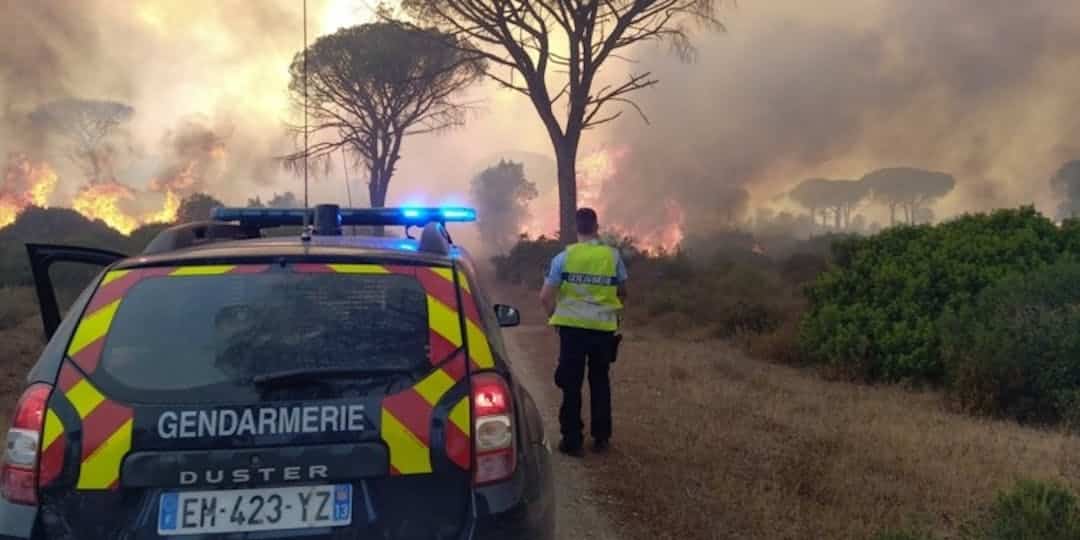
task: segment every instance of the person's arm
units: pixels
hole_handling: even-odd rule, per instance
[[[546,316],[550,318],[553,315],[556,308],[558,296],[558,291],[562,281],[562,275],[565,259],[565,251],[553,258],[540,293],[540,300],[545,312]]]
[[[617,255],[616,275],[617,289],[617,295],[621,302],[625,303],[628,296],[627,284],[628,274],[623,259]]]
[[[540,300],[547,318],[550,318],[554,313],[556,307],[558,290],[557,286],[552,286],[546,281],[540,292]]]

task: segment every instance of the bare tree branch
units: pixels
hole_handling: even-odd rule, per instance
[[[683,60],[693,59],[688,23],[697,22],[707,27],[722,28],[715,15],[717,0],[402,0],[403,10],[421,24],[430,24],[458,37],[460,46],[489,61],[487,76],[502,86],[525,95],[529,98],[547,131],[554,147],[559,171],[560,203],[560,233],[565,240],[574,239],[573,212],[576,202],[575,159],[583,130],[616,120],[625,108],[632,108],[648,123],[646,113],[629,98],[632,93],[658,83],[648,73],[632,76],[624,84],[594,90],[595,84],[609,58],[634,63],[624,52],[628,48],[647,41],[668,41]],[[565,111],[556,111],[555,106],[564,99]],[[509,67],[509,77],[502,71]],[[552,73],[551,65],[560,68]],[[619,105],[616,111],[606,110]]]

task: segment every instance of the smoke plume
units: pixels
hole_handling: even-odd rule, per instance
[[[632,147],[620,197],[625,218],[642,214],[657,197],[672,197],[693,211],[694,202],[713,201],[713,212],[728,212],[739,197],[717,201],[725,189],[740,186],[752,192],[755,204],[762,204],[808,177],[859,177],[874,169],[904,165],[948,172],[957,177],[957,191],[939,206],[945,213],[1035,202],[1052,212],[1055,205],[1047,179],[1067,159],[1080,157],[1080,93],[1073,91],[1080,83],[1080,3],[1069,0],[1018,2],[1007,0],[951,0],[947,2],[912,2],[905,0],[833,0],[809,3],[792,0],[773,2],[745,2],[721,12],[729,30],[721,35],[697,35],[698,62],[680,65],[662,48],[642,52],[630,70],[652,70],[662,81],[655,91],[644,92],[638,100],[652,122],[648,126],[629,115],[602,137],[609,142],[623,141]]]
[[[908,166],[954,175],[957,189],[933,207],[937,216],[1033,202],[1052,214],[1065,192],[1055,192],[1049,180],[1063,164],[1080,154],[1080,1],[951,0],[946,2],[898,0],[750,0],[720,4],[727,32],[696,34],[697,62],[683,65],[664,45],[629,51],[636,64],[612,63],[603,81],[618,82],[628,72],[652,71],[661,84],[634,96],[650,119],[645,125],[630,108],[620,120],[588,132],[579,156],[607,150],[617,153],[616,173],[591,195],[603,203],[602,222],[647,232],[676,222],[687,230],[731,227],[762,206],[792,207],[782,196],[804,178],[857,178],[880,168]],[[139,2],[38,0],[8,3],[0,19],[0,33],[17,37],[0,48],[0,156],[21,154],[59,176],[49,203],[68,205],[87,187],[86,177],[63,157],[61,140],[29,121],[29,114],[44,103],[69,99],[111,101],[130,105],[136,113],[125,127],[124,162],[114,164],[119,208],[140,224],[169,203],[168,194],[206,191],[231,205],[285,191],[302,193],[302,184],[272,159],[295,148],[282,126],[294,119],[287,92],[289,62],[302,46],[300,1],[219,2],[211,0]],[[481,104],[464,129],[406,139],[389,202],[466,202],[470,177],[495,162],[486,158],[516,152],[552,156],[547,136],[528,100],[485,82],[463,98]],[[373,2],[366,0],[310,0],[309,42],[338,28],[370,20]],[[329,172],[320,171],[311,185],[312,201],[344,202],[349,192],[362,204],[363,174],[354,169],[346,177],[341,157]],[[553,185],[527,165],[525,172],[541,192],[531,211],[537,228],[550,233],[556,214]],[[872,204],[858,210],[871,221],[888,222],[888,210]],[[25,193],[21,188],[0,186],[0,193]]]

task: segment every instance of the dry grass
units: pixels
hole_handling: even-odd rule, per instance
[[[35,294],[31,287],[0,287],[0,330],[5,330],[16,326],[29,318],[37,316],[38,310]]]
[[[26,374],[36,361],[39,354],[44,345],[40,320],[37,316],[35,303],[33,314],[8,328],[0,329],[0,390],[0,425],[5,430],[8,424],[8,417],[12,411],[19,394],[24,389]]]
[[[602,488],[601,496],[628,527],[625,532],[632,538],[657,538],[866,539],[886,526],[927,525],[948,538],[955,533],[959,523],[992,499],[994,492],[1021,478],[1057,479],[1080,489],[1080,440],[1060,433],[1023,428],[1011,423],[970,418],[946,412],[937,394],[823,381],[807,371],[751,360],[719,342],[683,342],[629,338],[614,372],[616,419],[615,449],[608,459],[594,461],[595,480]]]

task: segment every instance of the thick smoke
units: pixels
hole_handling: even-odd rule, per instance
[[[151,189],[158,191],[172,191],[185,195],[207,190],[208,180],[215,179],[222,169],[226,154],[228,135],[220,135],[207,126],[192,120],[187,120],[175,131],[168,132],[164,137],[163,146],[169,149],[167,164],[150,184]]]
[[[686,205],[688,214],[707,200],[714,212],[729,212],[740,200],[722,195],[738,185],[751,192],[759,205],[808,177],[857,177],[877,168],[905,165],[949,172],[957,177],[957,191],[940,205],[938,214],[1036,202],[1053,211],[1047,180],[1066,159],[1080,157],[1080,93],[1073,91],[1080,83],[1080,3],[1072,1],[951,0],[947,2],[912,2],[905,0],[745,2],[722,13],[730,29],[722,35],[698,35],[699,61],[689,65],[676,64],[666,50],[642,51],[640,64],[627,69],[650,69],[662,80],[656,90],[640,94],[639,101],[652,121],[651,127],[628,115],[605,136],[609,143],[628,142],[633,148],[620,194],[626,216],[640,215],[659,197],[670,196]]]
[[[131,150],[124,163],[117,163],[118,180],[139,190],[159,188],[174,182],[185,191],[205,189],[238,198],[255,188],[288,179],[272,159],[292,147],[281,126],[289,112],[285,91],[287,62],[301,46],[299,4],[285,0],[250,3],[225,3],[203,0],[188,2],[144,2],[137,5],[101,0],[79,1],[43,0],[7,3],[0,18],[0,33],[17,37],[0,48],[0,154],[19,151],[50,162],[60,173],[63,194],[69,197],[89,179],[66,160],[64,144],[52,131],[30,121],[30,113],[45,103],[61,100],[107,100],[132,105],[136,112],[130,123],[131,138],[121,141]]]

